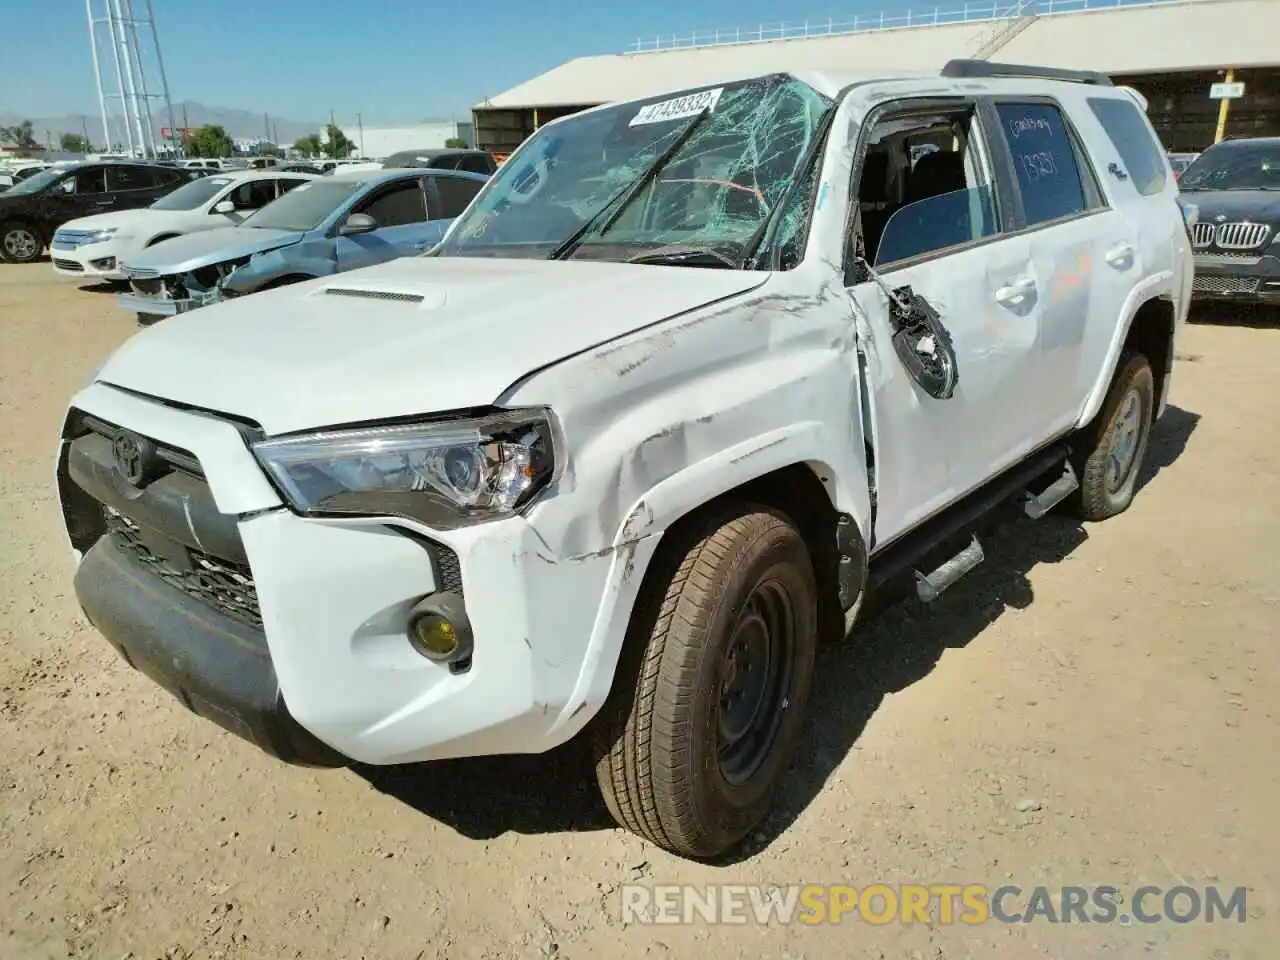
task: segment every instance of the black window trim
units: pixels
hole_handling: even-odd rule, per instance
[[[1008,185],[1013,197],[1014,223],[1007,235],[1020,236],[1110,212],[1112,208],[1109,199],[1101,188],[1100,178],[1068,109],[1055,97],[1044,95],[995,94],[983,97],[985,107],[989,109],[997,138],[995,148],[1002,156],[1007,165]],[[1003,104],[1042,106],[1055,108],[1061,117],[1071,146],[1081,180],[1081,188],[1087,207],[1081,211],[1033,224],[1027,223],[1021,188],[1013,161],[1013,152],[1001,125],[996,108]]]
[[[977,132],[989,166],[996,231],[987,236],[929,251],[883,265],[871,265],[877,275],[888,274],[1004,240],[1012,235],[1010,215],[1015,210],[1009,206],[1016,197],[1009,188],[1009,178],[1012,174],[1012,160],[991,141],[990,119],[983,114],[983,95],[961,95],[944,97],[901,97],[878,104],[869,111],[860,126],[849,188],[849,203],[842,235],[844,286],[850,288],[869,281],[859,276],[851,257],[852,246],[849,242],[859,204],[857,187],[865,161],[871,132],[882,120],[921,114],[970,110],[977,122]]]

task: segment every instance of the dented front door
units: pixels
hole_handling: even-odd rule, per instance
[[[1038,282],[1027,237],[1007,236],[978,246],[947,253],[929,261],[885,271],[879,279],[859,283],[849,291],[860,310],[876,440],[877,542],[885,543],[972,490],[1040,445],[1045,411],[1036,394],[1041,382],[1037,359],[1040,315]],[[941,342],[923,342],[924,351],[950,349],[957,378],[950,396],[937,398],[913,364],[906,363],[894,338],[902,311],[889,294],[906,302],[911,295],[924,298],[947,333]]]

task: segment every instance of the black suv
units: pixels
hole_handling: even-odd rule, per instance
[[[420,167],[438,169],[453,169],[489,175],[497,171],[496,161],[490,153],[480,150],[456,148],[432,148],[420,150],[407,150],[393,154],[383,162],[384,169]]]
[[[1243,300],[1258,303],[1280,304],[1280,137],[1224,141],[1205,150],[1184,172],[1178,182],[1182,205],[1190,208],[1195,270],[1192,299]]]
[[[148,206],[177,187],[202,175],[199,171],[181,170],[153,164],[122,162],[89,162],[44,170],[22,181],[0,195],[0,260],[21,263],[36,261],[43,252],[57,228],[68,221],[93,214]]]

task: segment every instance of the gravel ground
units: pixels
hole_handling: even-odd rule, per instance
[[[52,482],[54,444],[67,399],[135,328],[105,290],[68,284],[43,264],[0,267],[0,583],[0,958],[487,958],[620,956],[758,958],[1170,957],[1233,960],[1276,957],[1280,839],[1271,804],[1280,805],[1280,510],[1280,423],[1273,392],[1280,363],[1280,329],[1223,312],[1189,327],[1181,343],[1169,411],[1154,437],[1145,485],[1128,514],[1085,530],[1062,518],[1011,522],[988,544],[988,562],[928,611],[911,602],[888,607],[864,627],[859,641],[823,653],[807,739],[773,820],[736,862],[714,867],[679,861],[610,826],[576,751],[401,769],[316,772],[282,766],[187,712],[123,663],[78,615]],[[621,884],[696,883],[982,884],[1248,887],[1245,924],[902,924],[651,926],[621,922]]]

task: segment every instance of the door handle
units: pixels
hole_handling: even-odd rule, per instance
[[[1133,264],[1134,247],[1127,243],[1121,243],[1107,251],[1103,258],[1108,264],[1122,270],[1126,269]]]
[[[1033,278],[1028,277],[1019,279],[999,288],[995,292],[995,298],[1002,304],[1016,305],[1032,294],[1036,288],[1036,284]]]

